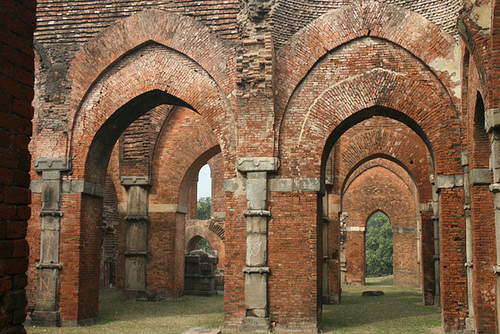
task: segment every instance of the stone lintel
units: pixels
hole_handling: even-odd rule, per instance
[[[63,212],[62,211],[54,210],[44,210],[40,212],[40,216],[42,217],[47,216],[57,217],[61,217],[63,216]]]
[[[104,198],[105,194],[105,187],[101,185],[89,181],[83,180],[69,180],[66,182],[63,181],[63,192],[72,193],[80,193],[97,197]]]
[[[485,129],[488,133],[492,131],[496,128],[500,126],[500,108],[491,108],[486,111],[485,116]]]
[[[245,210],[243,213],[243,215],[248,217],[249,216],[264,216],[269,217],[271,216],[271,212],[268,210]]]
[[[276,172],[279,167],[279,162],[278,158],[270,157],[247,157],[243,158],[237,158],[237,170],[241,172]]]
[[[470,172],[470,183],[473,185],[489,185],[491,182],[491,172],[489,168],[472,168]]]
[[[143,251],[127,251],[123,254],[127,257],[137,257],[139,256],[144,257],[148,255],[148,253]]]
[[[269,190],[272,192],[293,192],[295,187],[294,186],[294,180],[292,179],[278,178],[274,179],[269,179]]]
[[[420,203],[419,208],[420,206],[420,212],[432,212],[433,210],[432,203]]]
[[[298,179],[298,190],[301,192],[321,192],[322,188],[321,181],[321,179],[317,177],[312,177],[308,178],[302,178]]]
[[[152,203],[154,204],[149,204],[148,211],[151,213],[176,213],[187,214],[189,209],[185,206],[174,204],[170,204]]]
[[[437,175],[435,181],[436,179],[436,186],[438,190],[445,189],[451,189],[457,187],[462,187],[463,185],[463,174],[456,174],[452,175]]]
[[[270,267],[265,266],[255,267],[249,267],[247,266],[243,268],[243,272],[247,274],[257,273],[261,274],[266,273],[270,273]]]
[[[409,234],[416,233],[416,228],[414,227],[393,227],[392,229],[393,233],[405,234]]]
[[[71,168],[71,158],[67,157],[63,157],[61,158],[43,158],[35,159],[34,164],[34,169],[36,172],[53,171],[69,171]]]
[[[353,226],[347,226],[346,229],[347,232],[363,232],[365,231],[365,227]]]
[[[500,192],[500,184],[498,183],[494,183],[489,186],[490,191],[494,193]]]
[[[63,267],[63,265],[59,263],[38,263],[36,266],[37,269],[56,269],[61,270]]]
[[[62,193],[80,193],[84,194],[98,197],[103,198],[105,195],[105,187],[101,185],[88,181],[84,180],[62,180]],[[30,188],[32,193],[42,193],[43,180],[32,180],[30,183]]]
[[[493,266],[492,269],[493,273],[497,274],[498,276],[500,273],[500,266]]]
[[[151,178],[148,176],[122,176],[121,175],[120,180],[121,185],[126,186],[151,186]]]

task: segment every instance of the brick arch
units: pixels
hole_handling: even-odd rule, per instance
[[[420,139],[416,134],[413,136],[407,135],[400,132],[385,128],[376,128],[368,131],[361,131],[348,139],[341,142],[342,150],[340,177],[339,184],[341,185],[341,189],[345,189],[347,182],[354,171],[365,162],[379,157],[383,157],[396,163],[405,169],[417,185],[422,204],[430,200],[431,192],[429,180],[428,164],[425,144]],[[350,130],[356,131],[358,127],[354,127]]]
[[[330,52],[343,44],[356,39],[368,36],[384,39],[402,47],[428,67],[447,90],[448,95],[453,95],[452,90],[459,87],[459,82],[451,77],[459,77],[460,63],[458,47],[454,39],[443,31],[436,25],[417,13],[376,1],[352,1],[338,9],[325,13],[293,36],[276,55],[277,77],[277,89],[279,98],[277,102],[277,123],[278,127],[287,105],[296,88],[318,62]],[[452,74],[445,68],[451,64],[453,68]]]
[[[176,51],[154,43],[149,43],[129,54],[104,73],[87,94],[76,116],[71,138],[71,155],[73,159],[73,174],[78,177],[83,177],[82,167],[87,164],[86,170],[97,170],[94,165],[106,160],[106,155],[120,134],[134,121],[143,114],[161,104],[183,105],[199,112],[215,133],[222,147],[229,148],[233,142],[230,127],[234,126],[230,109],[218,86],[208,74],[190,59]],[[96,182],[101,182],[94,176],[90,176]],[[92,145],[87,144],[92,140]]]
[[[96,37],[89,41],[76,53],[68,71],[68,78],[72,83],[72,90],[71,101],[73,105],[80,103],[90,88],[106,70],[128,53],[146,43],[155,42],[177,51],[190,59],[208,73],[227,96],[235,87],[235,66],[230,60],[235,51],[224,41],[220,39],[206,26],[190,17],[164,11],[148,9],[128,17],[116,21],[110,26],[101,31]]]
[[[280,132],[281,153],[284,166],[289,166],[288,170],[282,170],[283,173],[295,173],[298,169],[312,177],[320,176],[320,157],[329,152],[338,138],[349,128],[364,120],[373,116],[384,116],[401,121],[415,131],[425,142],[435,162],[436,174],[452,174],[460,170],[460,136],[455,135],[461,131],[453,102],[449,98],[446,90],[434,91],[427,83],[415,80],[408,77],[378,68],[335,83],[316,96],[306,96],[314,103],[306,110],[297,108],[288,111]],[[304,157],[315,157],[314,163],[309,162],[305,163]],[[439,110],[440,124],[436,124],[437,111]],[[297,101],[305,97],[297,96]]]
[[[376,155],[371,155],[359,161],[356,165],[351,168],[344,178],[341,190],[341,194],[345,193],[355,179],[369,169],[379,166],[388,169],[404,182],[410,190],[418,194],[418,186],[410,170],[400,161],[390,156],[382,154],[374,154]]]
[[[185,241],[186,239],[185,248],[185,252],[188,253],[193,250],[197,242],[202,238],[207,240],[212,250],[216,250],[218,255],[224,255],[225,251],[223,240],[215,233],[209,229],[204,225],[208,225],[203,221],[198,221],[199,224],[193,224],[186,228],[186,232]],[[223,263],[222,259],[219,258],[219,263]]]
[[[352,284],[364,284],[365,263],[364,258],[365,250],[364,235],[368,219],[375,211],[383,211],[389,218],[394,232],[394,267],[395,285],[415,287],[419,285],[419,267],[417,263],[418,253],[415,216],[417,208],[413,192],[402,179],[394,171],[390,166],[392,162],[385,161],[380,164],[369,165],[359,174],[346,192],[342,197],[342,210],[348,213],[347,225],[348,229],[345,249],[347,261],[347,271],[351,273],[351,278],[347,277],[347,281]]]

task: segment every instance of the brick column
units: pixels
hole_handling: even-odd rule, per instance
[[[126,223],[125,240],[125,288],[122,292],[122,296],[127,299],[145,300],[147,298],[146,293],[146,276],[147,254],[147,243],[149,219],[148,212],[148,189],[150,185],[149,177],[139,176],[124,176],[120,178],[121,184],[127,188],[128,192]]]
[[[62,187],[61,172],[71,170],[71,164],[70,158],[47,158],[35,160],[35,171],[42,173],[41,195],[42,193],[41,230],[40,261],[37,267],[39,271],[36,292],[36,301],[35,310],[32,315],[32,324],[39,326],[60,326],[60,316],[58,302],[59,294],[60,271],[63,267],[59,260],[60,248],[60,220],[63,215],[60,207]]]
[[[267,209],[268,199],[268,173],[277,171],[279,164],[277,158],[240,158],[237,162],[237,168],[239,172],[246,174],[246,187],[247,209],[244,213],[247,225],[247,236],[246,267],[243,269],[245,277],[245,303],[246,315],[243,321],[243,329],[246,331],[268,331],[270,327],[270,321],[268,313],[268,275],[270,272],[267,262],[267,255],[268,251],[267,242],[267,228],[268,220],[271,214]]]

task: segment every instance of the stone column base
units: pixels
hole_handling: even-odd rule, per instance
[[[59,311],[34,311],[31,316],[31,318],[30,325],[34,326],[47,327],[59,327],[61,326],[60,321],[60,315]]]
[[[260,318],[256,317],[246,316],[243,321],[243,323],[242,330],[246,332],[269,332],[270,328],[270,319],[268,318]]]

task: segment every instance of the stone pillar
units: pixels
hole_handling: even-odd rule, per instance
[[[60,272],[63,267],[59,260],[60,248],[60,221],[63,214],[60,207],[62,187],[61,172],[67,171],[71,169],[71,162],[70,158],[43,158],[35,160],[35,172],[42,172],[41,195],[42,193],[41,228],[40,261],[37,266],[38,270],[38,277],[36,291],[36,299],[35,310],[32,315],[32,325],[41,326],[60,326],[60,316],[58,303],[59,293]]]
[[[341,212],[339,213],[340,229],[340,239],[341,249],[340,247],[341,253],[340,258],[341,284],[347,284],[347,260],[345,254],[345,249],[347,238],[347,225],[348,213],[346,212]]]
[[[467,270],[467,287],[468,309],[468,315],[466,319],[466,330],[470,331],[474,331],[475,327],[475,317],[473,289],[473,253],[472,230],[471,205],[470,173],[469,172],[469,157],[468,152],[461,152],[461,162],[463,167],[464,177],[464,208],[466,228],[466,259],[465,266]]]
[[[246,187],[247,209],[244,213],[247,225],[247,238],[246,265],[243,270],[245,277],[245,303],[246,315],[243,321],[243,331],[268,331],[270,327],[270,321],[268,313],[268,277],[270,270],[267,264],[267,255],[268,251],[267,242],[267,227],[270,213],[267,209],[268,197],[268,173],[277,171],[279,164],[277,158],[240,158],[237,162],[237,168],[239,172],[246,174]]]
[[[440,244],[439,209],[439,196],[434,176],[431,174],[430,180],[432,187],[433,191],[432,192],[433,196],[432,201],[432,207],[433,213],[432,218],[434,233],[434,256],[433,254],[434,266],[435,283],[434,306],[440,307],[441,300],[440,277]]]
[[[329,268],[331,260],[329,253],[329,233],[330,225],[328,201],[328,194],[324,194],[322,201],[322,223],[322,270],[322,304],[330,304],[329,272]]]
[[[121,178],[121,184],[127,188],[128,194],[126,219],[125,262],[125,285],[122,294],[122,298],[129,299],[146,300],[146,275],[147,253],[147,243],[149,219],[148,212],[148,189],[150,185],[149,177],[125,176]]]
[[[493,272],[497,275],[496,292],[497,328],[500,328],[500,108],[491,108],[486,112],[485,119],[485,129],[490,135],[491,149],[490,166],[493,176],[493,182],[490,186],[490,191],[494,192],[495,216],[496,251],[496,263],[493,267]]]

